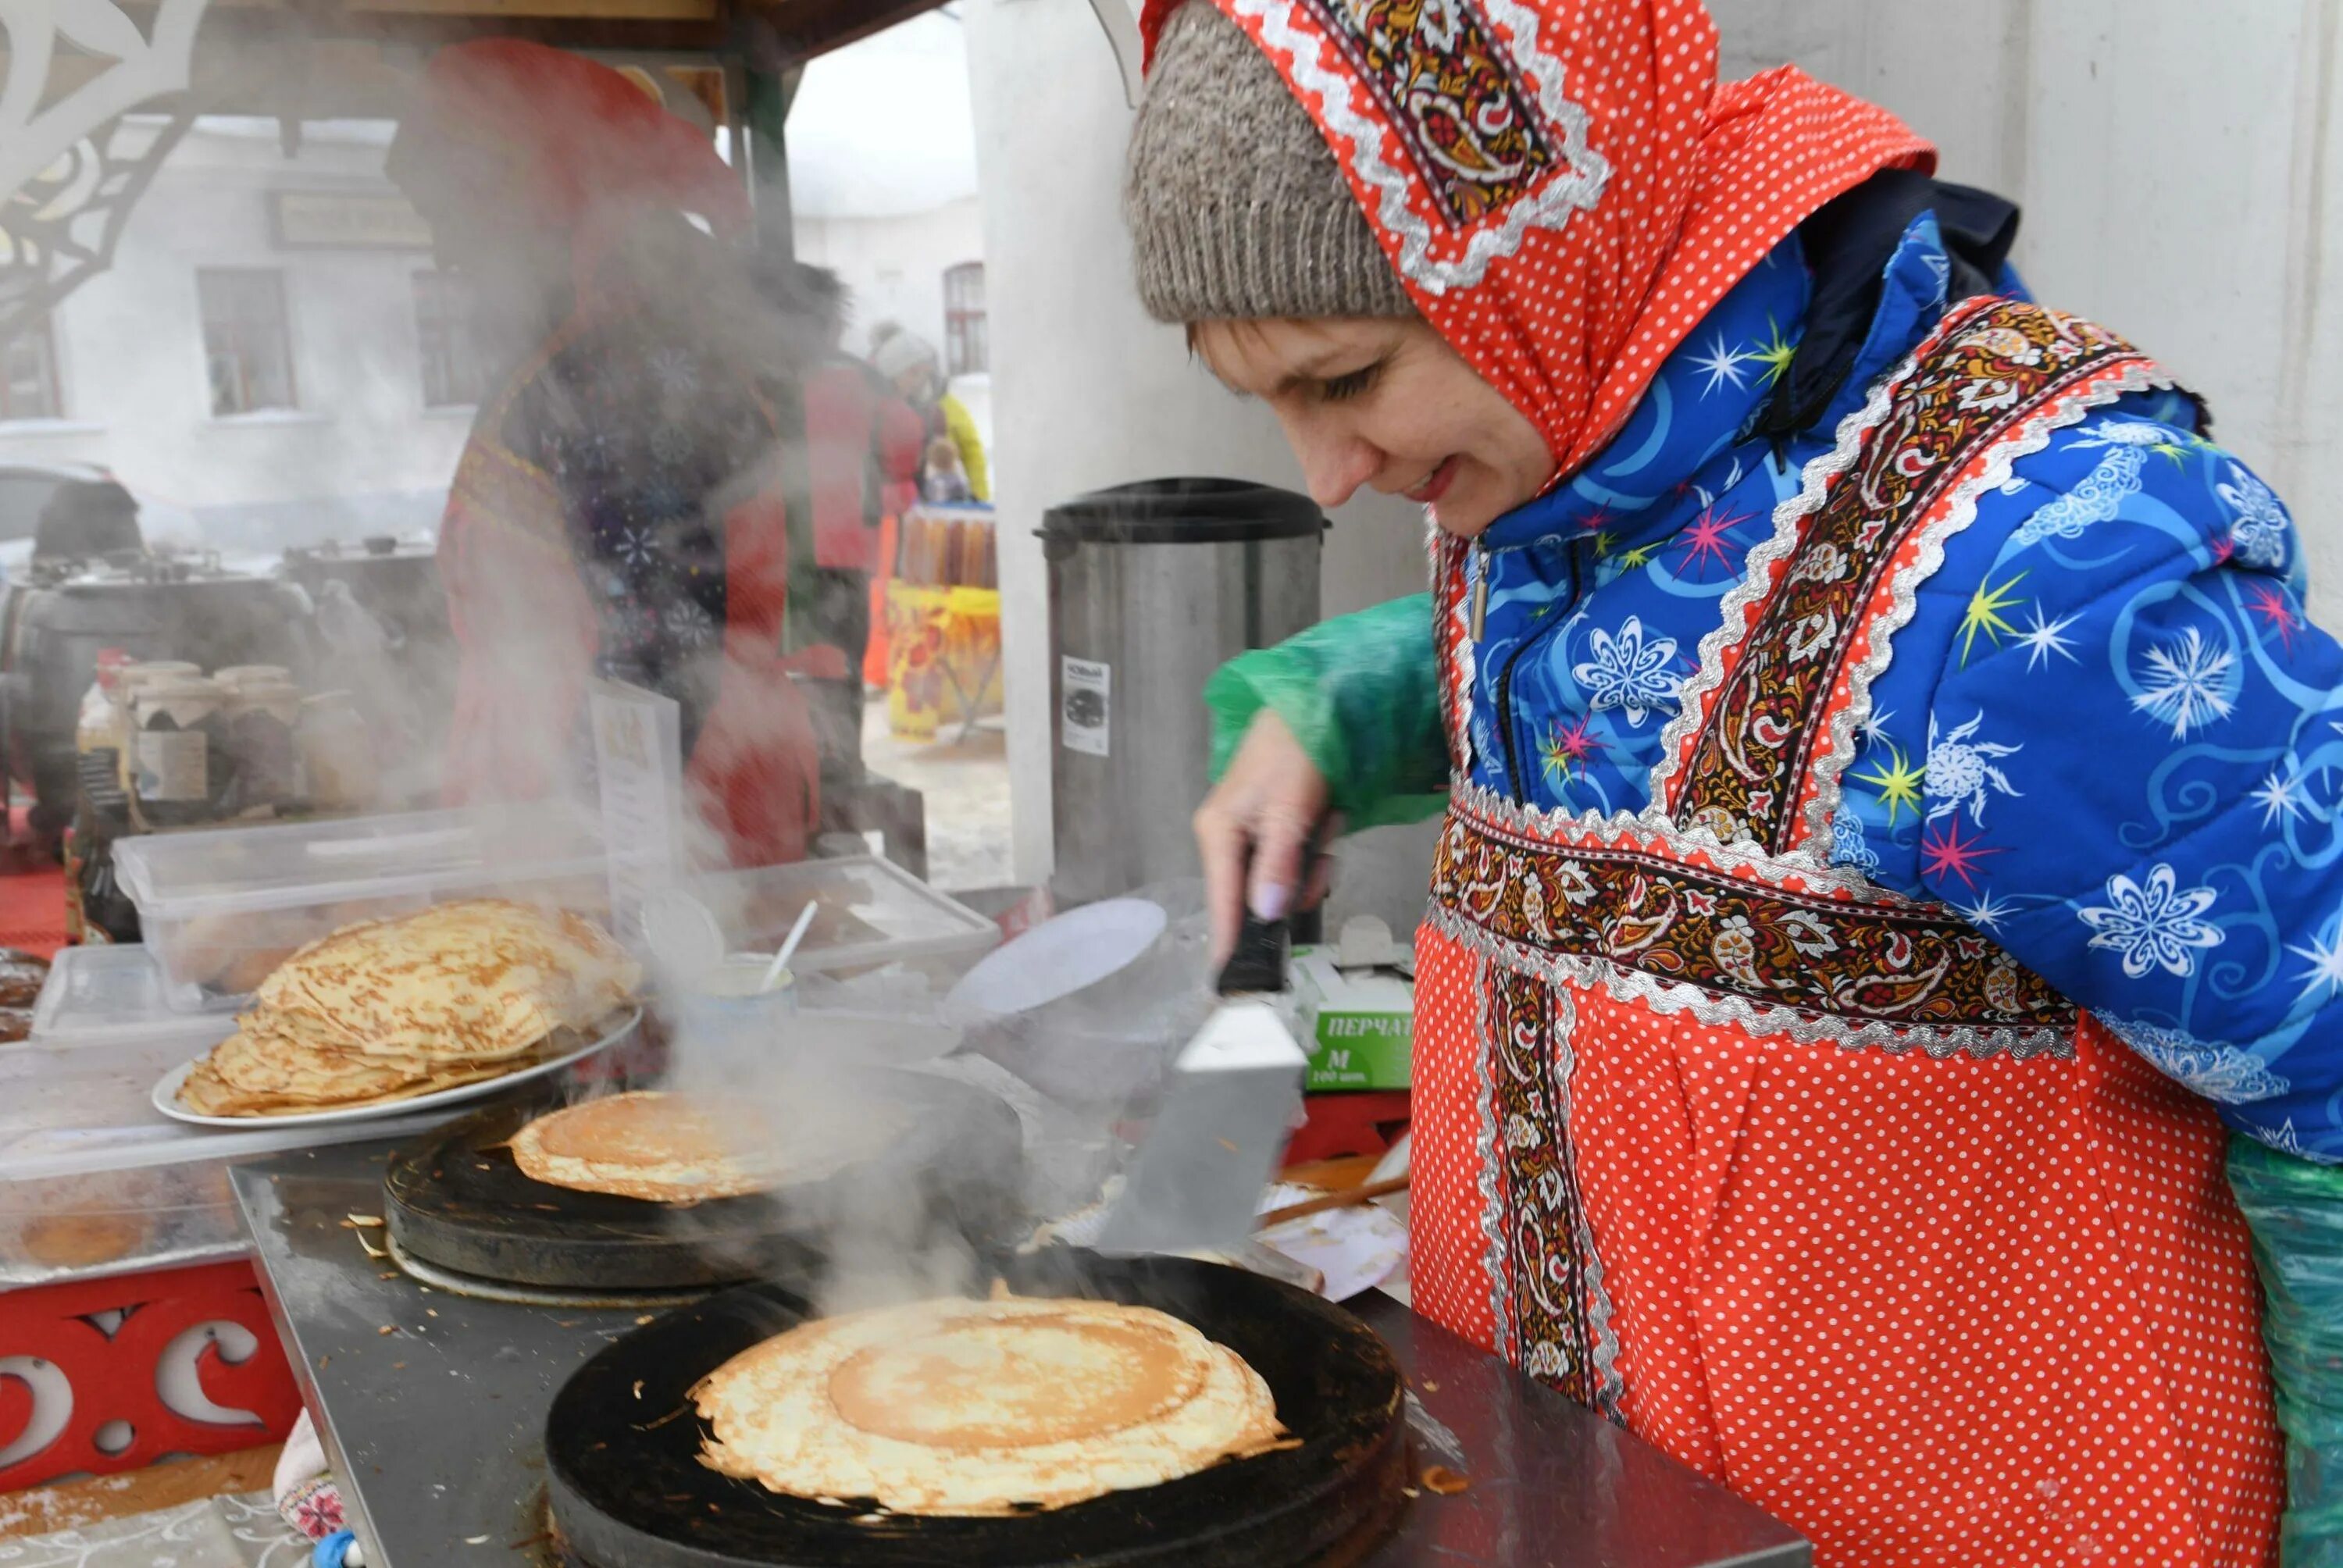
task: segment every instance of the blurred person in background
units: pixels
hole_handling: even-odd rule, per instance
[[[125,487],[111,479],[66,481],[58,485],[44,503],[36,519],[32,558],[36,565],[95,559],[116,554],[137,554],[146,548],[137,501]]]
[[[988,503],[990,498],[986,457],[973,420],[964,404],[950,392],[941,373],[940,357],[932,345],[892,322],[881,322],[871,330],[870,363],[922,419],[928,439],[948,437],[958,451],[972,499]]]
[[[940,504],[965,504],[974,499],[970,482],[956,446],[949,437],[938,437],[928,442],[920,483],[923,500]]]
[[[760,258],[753,268],[756,286],[773,307],[806,324],[812,347],[796,373],[768,377],[767,388],[786,429],[802,429],[802,451],[778,451],[775,477],[789,509],[810,515],[813,565],[792,578],[800,612],[792,616],[789,632],[800,646],[836,648],[840,665],[795,674],[820,739],[823,798],[842,802],[860,785],[864,659],[871,631],[871,579],[878,568],[890,494],[914,482],[923,427],[919,417],[870,366],[846,353],[840,345],[851,298],[835,274],[787,258]]]
[[[817,351],[819,332],[752,286],[743,252],[749,211],[740,176],[716,156],[709,138],[614,69],[527,41],[490,39],[449,45],[432,57],[389,155],[388,171],[431,225],[441,263],[473,281],[479,331],[503,347],[508,368],[482,401],[451,488],[438,553],[461,659],[445,787],[450,801],[540,799],[588,776],[592,744],[584,699],[589,677],[622,679],[675,698],[681,710],[687,793],[736,865],[801,859],[819,826],[820,751],[807,700],[788,675],[842,671],[840,650],[792,634],[789,588],[814,568],[811,508],[786,509],[771,460],[786,428],[767,394],[777,370]]]

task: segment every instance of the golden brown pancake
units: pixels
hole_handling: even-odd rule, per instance
[[[639,980],[639,969],[607,934],[584,918],[505,900],[483,899],[444,904],[407,916],[349,926],[303,948],[264,981],[255,998],[258,1011],[307,1020],[323,1037],[368,1053],[480,1060],[521,1054],[559,1028],[582,1029],[626,1005]]]
[[[983,1515],[1064,1506],[1117,1491],[1151,1486],[1281,1446],[1284,1439],[1268,1385],[1237,1355],[1179,1320],[1150,1309],[1085,1300],[935,1301],[814,1321],[729,1360],[692,1391],[698,1412],[709,1426],[702,1458],[711,1468],[784,1493],[920,1514]]]
[[[202,1115],[277,1115],[396,1101],[498,1076],[583,1044],[603,1032],[628,1000],[639,972],[620,948],[590,921],[506,900],[472,900],[348,927],[298,950],[266,980],[235,1034],[198,1061],[179,1092],[180,1103]]]
[[[714,1106],[679,1095],[658,1091],[634,1091],[598,1099],[540,1117],[524,1127],[509,1145],[516,1162],[531,1180],[564,1188],[666,1202],[689,1202],[748,1194],[765,1190],[771,1182],[737,1160]]]

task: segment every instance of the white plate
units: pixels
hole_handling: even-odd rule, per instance
[[[1136,961],[1164,931],[1170,920],[1162,906],[1141,898],[1118,898],[1075,909],[1038,925],[986,955],[955,984],[946,999],[946,1013],[960,1018],[1000,1017],[1032,1010],[1098,983]]]
[[[541,1078],[624,1041],[635,1032],[642,1018],[639,1008],[629,1012],[624,1022],[604,1036],[568,1054],[493,1078],[409,1098],[327,1111],[282,1115],[215,1116],[197,1114],[180,1106],[176,1098],[196,1064],[191,1060],[174,1068],[156,1084],[150,1098],[155,1109],[174,1121],[205,1127],[243,1129],[313,1126],[394,1118],[485,1097],[514,1084]]]

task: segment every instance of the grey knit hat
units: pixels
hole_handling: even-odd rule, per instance
[[[1209,0],[1189,0],[1164,25],[1128,149],[1124,200],[1141,297],[1150,314],[1165,322],[1244,318],[1410,316],[1414,311],[1322,136],[1268,56]]]

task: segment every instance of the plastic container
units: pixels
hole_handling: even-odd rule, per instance
[[[461,1113],[463,1109],[318,1128],[258,1128],[251,1131],[220,1132],[172,1121],[152,1108],[153,1085],[174,1067],[207,1049],[218,1032],[208,1020],[190,1020],[176,1039],[159,1037],[129,1043],[58,1047],[28,1044],[0,1053],[0,1288],[39,1284],[239,1256],[249,1245],[226,1181],[227,1168],[236,1161],[297,1149],[412,1134]]]
[[[186,1015],[168,1007],[163,973],[144,944],[70,946],[57,950],[35,1008],[30,1040],[17,1049],[70,1050],[166,1041],[197,1051],[226,1037],[235,1026],[232,1014]]]
[[[731,951],[775,951],[810,898],[822,906],[789,965],[799,977],[870,969],[899,962],[917,962],[957,973],[997,944],[1000,933],[993,922],[884,859],[868,855],[709,875],[690,882],[689,890],[715,913]]]
[[[348,923],[416,910],[459,897],[506,896],[603,917],[608,906],[607,866],[597,821],[588,816],[539,803],[532,806],[397,814],[126,838],[113,845],[117,878],[138,910],[146,945],[163,972],[167,1004],[183,1012],[236,1010],[277,964],[303,944]]]

